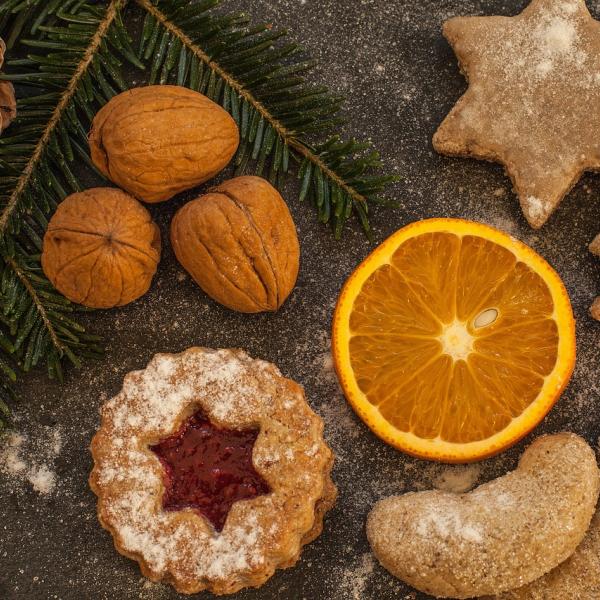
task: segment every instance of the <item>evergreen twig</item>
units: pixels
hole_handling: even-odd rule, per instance
[[[217,12],[221,0],[113,0],[101,4],[92,0],[4,0],[0,5],[0,35],[24,57],[8,61],[8,70],[0,78],[14,81],[19,87],[18,118],[0,140],[0,429],[6,423],[7,405],[3,400],[19,370],[26,370],[44,361],[51,377],[61,377],[64,358],[77,365],[82,358],[96,355],[100,350],[98,337],[90,334],[69,315],[78,309],[56,291],[42,273],[39,260],[43,235],[52,212],[65,196],[83,187],[70,165],[77,159],[92,167],[86,138],[95,112],[113,96],[128,87],[121,67],[124,62],[147,71],[149,83],[174,83],[200,91],[227,109],[239,125],[241,141],[235,164],[236,175],[252,169],[279,186],[295,164],[300,183],[300,199],[314,203],[320,223],[330,223],[337,238],[348,218],[354,214],[369,235],[369,204],[387,202],[380,194],[395,177],[378,174],[380,159],[368,144],[342,139],[333,132],[340,121],[341,97],[307,81],[306,75],[314,66],[299,46],[285,41],[286,32],[266,25],[252,25],[246,15]],[[123,12],[128,5],[142,11],[144,19],[136,50],[122,20]]]

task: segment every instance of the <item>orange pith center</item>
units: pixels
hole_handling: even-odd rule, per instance
[[[364,284],[354,303],[350,317],[350,361],[358,385],[371,404],[377,406],[383,417],[400,431],[410,432],[423,439],[439,439],[453,443],[466,443],[486,439],[505,428],[537,398],[547,377],[556,366],[559,337],[551,292],[542,278],[505,247],[477,236],[436,232],[418,235],[404,242],[392,256],[390,262],[375,270]]]

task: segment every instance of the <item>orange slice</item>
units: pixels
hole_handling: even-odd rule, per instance
[[[545,260],[527,246],[504,233],[483,224],[454,219],[431,219],[411,224],[392,235],[359,266],[346,283],[339,298],[333,321],[333,359],[345,395],[362,420],[383,440],[404,451],[423,458],[451,462],[473,461],[499,452],[518,441],[543,419],[560,395],[572,374],[575,358],[575,329],[570,301],[561,279]]]

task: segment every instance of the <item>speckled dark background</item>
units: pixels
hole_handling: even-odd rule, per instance
[[[155,352],[176,352],[193,345],[246,348],[252,355],[277,363],[284,373],[305,385],[310,404],[325,418],[328,438],[338,457],[334,474],[340,493],[338,505],[329,515],[323,535],[305,550],[297,567],[276,574],[264,587],[236,595],[241,599],[335,600],[421,598],[374,563],[364,532],[364,519],[373,503],[383,495],[429,486],[438,468],[403,455],[379,442],[351,413],[340,394],[328,364],[330,318],[337,294],[345,278],[371,248],[356,225],[347,230],[341,243],[334,241],[328,229],[316,223],[312,208],[297,201],[297,189],[292,181],[285,191],[299,231],[302,248],[302,266],[297,288],[282,310],[272,315],[249,316],[232,313],[208,300],[175,262],[167,238],[169,218],[189,195],[150,209],[159,223],[165,240],[163,260],[151,290],[144,298],[123,309],[95,313],[85,318],[91,329],[104,333],[109,341],[106,357],[68,374],[63,387],[35,374],[21,382],[22,401],[16,406],[17,426],[33,447],[42,445],[54,429],[63,438],[63,447],[51,465],[57,476],[57,488],[48,496],[37,495],[26,482],[4,476],[0,482],[0,599],[166,599],[178,597],[169,587],[145,583],[136,564],[114,552],[110,535],[99,526],[95,514],[95,499],[86,482],[92,462],[87,447],[98,424],[98,406],[117,391],[126,372],[143,367]],[[378,242],[409,221],[434,216],[459,216],[492,223],[526,241],[550,261],[565,280],[577,318],[578,364],[569,389],[536,433],[566,429],[583,434],[596,448],[600,431],[598,414],[600,327],[588,317],[587,308],[600,288],[598,263],[585,249],[599,228],[600,176],[585,176],[540,233],[532,231],[527,225],[500,167],[470,160],[442,158],[434,153],[430,139],[436,127],[465,87],[451,51],[439,32],[444,19],[461,14],[516,14],[526,3],[521,0],[234,0],[223,3],[290,30],[292,37],[308,46],[321,65],[316,77],[348,96],[346,133],[374,140],[388,168],[405,177],[391,192],[401,203],[400,210],[375,210],[372,219]],[[510,469],[530,437],[515,449],[482,465],[481,481]],[[600,17],[600,2],[587,2],[596,17]]]

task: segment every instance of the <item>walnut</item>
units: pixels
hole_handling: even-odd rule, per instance
[[[0,133],[9,126],[12,121],[16,118],[16,99],[13,85],[8,81],[0,81]],[[6,48],[4,41],[0,37],[0,68],[3,65]]]
[[[98,112],[93,121],[89,141],[92,159],[101,172],[118,185],[145,202],[162,202],[180,192],[198,185],[213,177],[227,165],[235,153],[239,144],[239,133],[236,123],[224,109],[200,93],[178,86],[159,85],[132,89],[115,96]]]
[[[179,209],[171,223],[171,242],[178,260],[198,284],[210,297],[231,309],[248,313],[278,310],[294,287],[299,269],[299,245],[295,226],[286,204],[277,191],[265,180],[258,177],[244,176],[227,181]]]
[[[124,305],[143,295],[149,288],[160,258],[160,232],[147,210],[135,199],[121,190],[110,188],[93,188],[67,197],[58,207],[50,221],[43,241],[42,266],[45,274],[59,292],[74,302],[95,308],[107,308]]]

